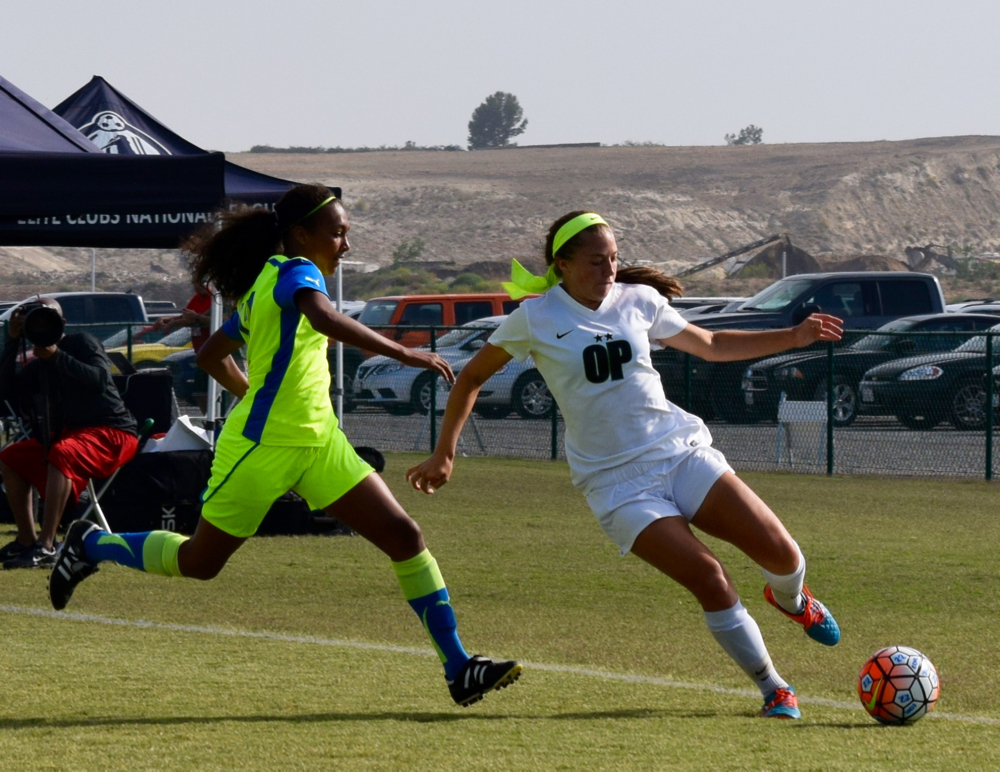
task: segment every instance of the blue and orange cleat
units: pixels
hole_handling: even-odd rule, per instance
[[[839,642],[841,635],[839,626],[829,610],[811,594],[807,587],[803,586],[802,593],[805,603],[803,611],[798,614],[792,614],[781,607],[774,598],[770,585],[765,585],[764,596],[768,603],[772,605],[793,621],[803,626],[806,633],[810,638],[824,645],[831,646],[835,645]]]
[[[793,686],[789,685],[785,688],[779,688],[767,695],[760,716],[766,718],[791,719],[801,719],[801,713],[798,707],[798,703]]]

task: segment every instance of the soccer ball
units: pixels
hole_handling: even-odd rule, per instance
[[[939,694],[939,679],[935,668],[928,658],[918,650],[903,646],[891,646],[875,652],[864,665],[859,675],[857,687],[860,699],[867,712],[878,721],[885,724],[898,725],[913,723],[933,709]]]

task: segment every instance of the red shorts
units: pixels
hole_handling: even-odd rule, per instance
[[[137,436],[115,428],[101,426],[67,429],[63,430],[50,449],[47,458],[42,443],[34,439],[28,439],[12,444],[0,451],[0,460],[14,471],[26,478],[44,499],[48,465],[51,464],[72,482],[72,494],[68,505],[72,506],[86,487],[88,480],[106,478],[135,455],[138,444]]]

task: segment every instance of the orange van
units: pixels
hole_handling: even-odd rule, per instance
[[[393,339],[408,347],[422,346],[430,342],[429,326],[450,327],[457,326],[485,317],[509,314],[521,303],[521,299],[513,300],[505,293],[472,293],[462,294],[387,296],[369,299],[357,320],[383,335]]]

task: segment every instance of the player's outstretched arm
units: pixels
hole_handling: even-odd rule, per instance
[[[839,318],[824,314],[813,314],[795,327],[775,330],[753,331],[728,330],[710,331],[690,324],[678,334],[670,338],[659,340],[660,345],[671,347],[699,357],[707,361],[722,362],[765,357],[795,348],[804,347],[818,341],[839,341],[843,332],[843,322]]]
[[[472,410],[483,383],[510,361],[511,357],[505,350],[487,343],[462,369],[449,395],[439,438],[434,453],[424,462],[410,469],[405,477],[415,489],[430,494],[450,480],[458,441],[465,423]]]
[[[451,383],[455,383],[455,377],[448,362],[436,354],[409,348],[387,338],[343,314],[338,313],[328,297],[321,292],[305,288],[297,291],[295,295],[295,304],[316,331],[341,342],[395,359],[406,365],[435,371]]]

